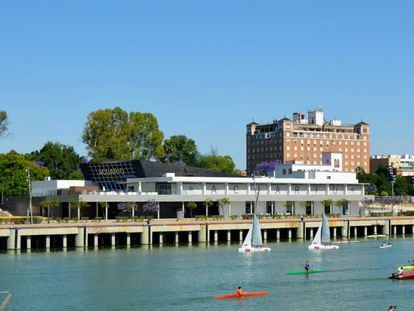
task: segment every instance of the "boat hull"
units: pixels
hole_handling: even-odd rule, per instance
[[[410,271],[408,272],[398,273],[394,273],[390,276],[387,278],[392,279],[396,279],[400,280],[409,279],[414,279],[414,271]]]
[[[339,246],[337,245],[309,245],[308,248],[310,250],[335,250],[339,249]]]
[[[302,274],[308,275],[306,274],[320,273],[325,272],[325,270],[321,270],[311,269],[307,271],[305,270],[294,270],[287,272],[287,275],[304,275]]]
[[[266,252],[270,252],[271,250],[271,248],[267,247],[245,247],[243,248],[239,248],[239,253],[251,253]]]
[[[244,298],[256,296],[264,296],[269,294],[268,291],[259,291],[257,292],[247,292],[243,293],[240,295],[236,293],[221,295],[213,297],[215,299],[220,299],[239,298]]]

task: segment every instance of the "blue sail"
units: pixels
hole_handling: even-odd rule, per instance
[[[322,225],[321,242],[323,244],[330,244],[331,242],[329,225],[327,217],[326,217],[324,213],[322,216]]]

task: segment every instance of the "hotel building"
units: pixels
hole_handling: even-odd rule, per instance
[[[341,171],[348,172],[355,172],[356,168],[361,167],[368,173],[370,170],[370,138],[369,125],[363,121],[353,125],[343,125],[340,120],[325,121],[323,110],[319,109],[307,113],[295,112],[291,121],[287,118],[276,120],[268,124],[260,124],[253,122],[246,125],[246,146],[247,174],[252,174],[259,163],[275,161],[283,163],[299,161],[305,164],[314,165],[322,165],[322,152],[328,152],[341,153],[343,158]]]

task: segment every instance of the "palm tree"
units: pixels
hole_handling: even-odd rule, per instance
[[[188,202],[187,201],[186,206],[190,211],[190,215],[191,219],[193,217],[192,215],[192,211],[197,208],[197,204],[194,202]]]
[[[219,205],[222,209],[222,213],[224,217],[224,209],[225,207],[230,205],[231,202],[230,201],[228,198],[223,198],[219,200]]]
[[[345,199],[341,199],[337,201],[336,200],[335,204],[340,210],[340,215],[342,214],[343,210],[346,206],[348,206],[349,201]]]
[[[207,218],[208,216],[208,212],[210,207],[214,204],[212,199],[208,198],[205,200],[206,214]]]
[[[72,200],[70,203],[70,207],[73,208],[77,208],[78,220],[82,219],[81,218],[81,210],[85,209],[88,205],[88,203],[84,201],[80,200]]]
[[[321,203],[324,208],[324,213],[326,214],[330,214],[330,212],[328,213],[326,213],[326,208],[329,208],[329,211],[331,211],[331,207],[333,203],[333,200],[329,199],[325,199],[321,201]]]

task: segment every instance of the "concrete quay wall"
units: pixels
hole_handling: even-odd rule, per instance
[[[90,222],[68,223],[62,224],[0,225],[0,249],[15,250],[29,250],[33,248],[42,248],[46,249],[75,247],[84,248],[106,246],[119,246],[146,245],[170,243],[194,243],[241,242],[251,225],[251,220],[225,220],[159,219],[147,223],[141,222],[129,222],[121,223],[108,221],[98,223]],[[329,220],[332,239],[346,239],[370,236],[414,235],[414,217],[394,216],[390,217],[356,217],[334,218]],[[321,218],[305,218],[303,219],[260,219],[262,234],[264,241],[275,241],[297,239],[312,239],[321,222]]]

